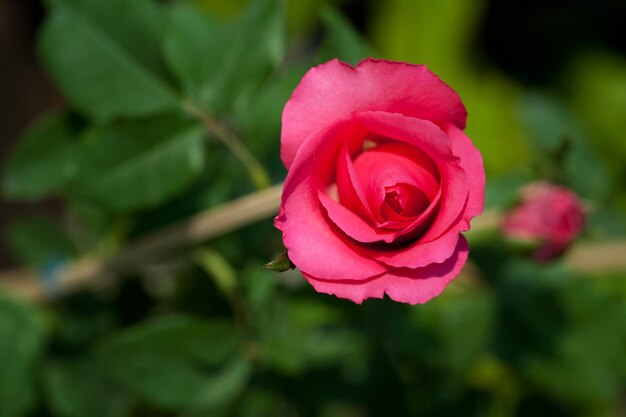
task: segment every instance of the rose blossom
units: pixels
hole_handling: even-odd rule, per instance
[[[535,242],[539,244],[534,254],[535,258],[540,261],[545,261],[561,254],[578,235],[583,228],[585,216],[583,205],[575,193],[568,188],[545,182],[535,182],[524,187],[521,192],[521,201],[517,206],[505,215],[502,225],[503,232],[508,238],[522,241]]]
[[[423,303],[440,294],[449,282],[459,274],[468,257],[468,244],[460,232],[469,230],[469,221],[483,210],[485,176],[481,155],[463,132],[467,113],[458,95],[425,66],[371,59],[360,61],[356,68],[334,59],[307,72],[286,105],[282,115],[281,158],[288,171],[283,191],[280,211],[274,225],[283,232],[283,241],[291,260],[316,290],[360,303],[367,298],[382,298],[385,293],[394,300],[412,304]]]

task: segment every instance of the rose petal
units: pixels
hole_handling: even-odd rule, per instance
[[[300,146],[316,130],[327,127],[338,120],[349,118],[354,114],[365,111],[376,110],[398,113],[408,116],[429,120],[440,125],[450,122],[463,130],[467,113],[457,94],[448,86],[424,66],[404,63],[375,60],[370,58],[360,62],[355,68],[336,59],[308,70],[285,107],[282,117],[281,148],[281,158],[285,166],[289,169]]]
[[[481,154],[468,137],[462,131],[452,124],[448,124],[444,126],[444,130],[449,136],[452,146],[452,150],[455,155],[460,158],[460,164],[464,171],[468,174],[469,186],[469,193],[467,207],[465,213],[465,218],[468,224],[463,230],[469,229],[469,220],[482,213],[484,205],[485,173]]]
[[[320,190],[318,193],[318,197],[328,216],[337,227],[348,236],[360,242],[369,243],[379,241],[391,242],[395,239],[395,235],[385,231],[378,230],[359,216],[344,206],[338,203],[333,200]]]
[[[356,116],[365,128],[382,136],[411,144],[425,153],[432,158],[439,168],[442,193],[436,218],[420,240],[426,242],[434,240],[450,229],[452,225],[456,224],[468,198],[469,186],[468,176],[461,166],[459,158],[453,155],[450,140],[446,134],[434,124],[427,121],[392,113],[380,112],[366,112]]]
[[[309,274],[303,273],[305,277],[318,292],[330,294],[342,298],[348,299],[358,304],[369,298],[383,298],[385,293],[392,299],[396,301],[411,304],[422,304],[439,295],[445,288],[460,272],[467,260],[469,249],[465,238],[461,237],[456,245],[453,255],[444,262],[437,264],[432,264],[423,268],[413,269],[406,268],[391,270],[383,275],[363,281],[333,280],[323,280]]]
[[[424,192],[429,200],[433,199],[439,189],[439,183],[437,166],[417,148],[396,142],[389,142],[378,146],[359,155],[354,162],[355,171],[371,210],[375,214],[379,214],[381,206],[385,200],[386,194],[385,188],[401,184],[408,184],[413,185]]]
[[[413,234],[416,230],[429,219],[436,206],[437,200],[432,203],[427,210],[418,217],[406,222],[402,228],[398,230],[391,230],[378,227],[371,224],[344,206],[333,200],[320,190],[318,193],[318,197],[329,218],[341,231],[351,238],[362,243],[383,242],[390,243],[395,241],[404,236]]]
[[[453,154],[450,140],[443,130],[431,121],[412,117],[405,116],[399,113],[395,113],[380,111],[368,111],[360,113],[354,115],[354,120],[359,122],[363,128],[379,137],[386,138],[409,144],[425,154],[438,166],[444,163],[457,159]]]
[[[317,195],[318,191],[325,187],[333,174],[339,149],[342,143],[333,139],[340,137],[354,137],[354,126],[349,123],[341,123],[329,128],[316,132],[301,148],[287,176],[283,190],[281,214],[275,219],[275,226],[283,232],[283,241],[292,261],[303,272],[317,276],[347,279],[365,279],[382,273],[386,270],[381,264],[368,257],[362,248],[343,235],[325,216]]]
[[[421,268],[433,263],[441,263],[451,256],[461,236],[458,231],[453,229],[432,241],[422,243],[421,239],[406,247],[397,248],[387,251],[370,249],[370,256],[390,266],[394,267]]]
[[[345,145],[338,158],[337,165],[336,183],[340,201],[344,206],[348,207],[353,211],[372,221],[374,220],[374,216],[368,204],[358,178],[349,152]]]

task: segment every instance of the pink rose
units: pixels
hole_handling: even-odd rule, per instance
[[[286,105],[282,117],[281,158],[288,171],[279,212],[274,225],[283,232],[283,240],[290,258],[316,290],[360,303],[367,298],[382,298],[385,293],[394,300],[412,304],[423,303],[440,294],[449,282],[458,275],[468,257],[468,244],[460,232],[468,230],[470,219],[480,214],[483,208],[485,178],[481,155],[463,132],[466,121],[466,111],[458,95],[425,66],[371,59],[360,62],[355,68],[336,59],[308,70]]]
[[[517,206],[505,215],[502,225],[503,232],[508,238],[523,241],[540,244],[534,254],[535,258],[540,261],[545,261],[561,254],[578,235],[584,226],[585,214],[583,205],[574,192],[567,188],[544,182],[535,182],[524,187],[521,192],[521,201]]]

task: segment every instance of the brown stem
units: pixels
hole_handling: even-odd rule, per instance
[[[282,183],[270,188],[256,192],[199,213],[184,221],[156,232],[131,243],[116,255],[109,259],[86,257],[59,268],[54,292],[60,295],[70,292],[79,287],[91,285],[97,282],[97,277],[105,273],[125,271],[133,269],[174,250],[200,243],[238,229],[257,221],[269,218],[277,213],[280,203]],[[564,264],[569,268],[580,272],[591,273],[626,270],[626,238],[604,242],[582,242],[573,246],[563,259]],[[39,301],[47,299],[49,294],[44,287],[37,271],[31,268],[24,268],[0,273],[0,291],[4,291],[24,299]],[[483,214],[485,221],[473,223],[472,232],[493,228],[499,215],[496,211],[489,211]]]
[[[36,301],[43,300],[54,294],[64,294],[77,288],[91,284],[94,278],[106,273],[131,270],[172,250],[200,243],[238,229],[257,221],[271,217],[277,213],[283,184],[278,185],[245,196],[199,213],[186,220],[151,234],[131,243],[110,259],[100,259],[88,256],[58,268],[52,283],[53,294],[47,291],[38,271],[32,268],[21,268],[0,273],[0,292],[7,292],[21,298]]]

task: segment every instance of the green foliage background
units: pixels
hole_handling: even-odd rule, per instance
[[[6,166],[2,184],[5,199],[38,202],[55,196],[64,203],[60,219],[29,212],[12,224],[4,236],[21,262],[40,268],[44,279],[53,280],[56,266],[85,255],[105,256],[123,250],[125,243],[197,212],[284,179],[285,173],[279,159],[280,112],[300,78],[309,67],[336,56],[353,64],[368,56],[425,63],[460,93],[470,113],[468,133],[483,154],[488,178],[487,207],[504,209],[515,201],[517,186],[537,177],[566,183],[586,199],[591,213],[584,240],[600,240],[625,235],[626,178],[622,164],[626,157],[626,62],[623,57],[593,50],[581,52],[564,72],[568,87],[531,92],[503,73],[473,60],[471,44],[485,7],[482,0],[393,0],[376,3],[368,36],[362,35],[336,8],[341,2],[253,0],[247,1],[51,0],[37,43],[41,61],[67,101],[67,106],[38,120],[21,136]],[[267,416],[363,417],[368,416],[562,416],[605,417],[626,415],[626,282],[622,273],[585,276],[556,263],[540,266],[502,242],[496,231],[469,235],[479,280],[455,282],[442,296],[422,306],[397,305],[387,300],[371,300],[361,306],[312,292],[296,271],[278,275],[260,268],[281,253],[280,237],[269,219],[194,248],[183,248],[171,257],[110,279],[102,289],[80,291],[37,306],[0,295],[0,417]],[[231,129],[260,163],[263,170],[227,147],[206,124]]]

